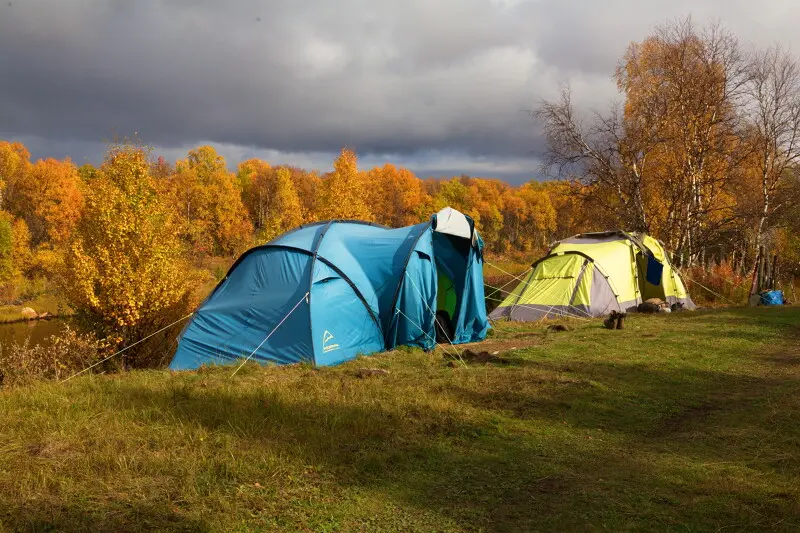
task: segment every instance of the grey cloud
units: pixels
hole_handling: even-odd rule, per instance
[[[258,153],[318,160],[346,145],[356,148],[366,162],[386,157],[415,169],[479,170],[518,181],[533,176],[542,141],[526,112],[542,97],[553,97],[559,82],[570,80],[584,104],[601,108],[615,93],[610,74],[629,41],[643,38],[657,23],[694,12],[700,22],[717,14],[736,31],[740,23],[747,40],[763,38],[748,22],[759,16],[789,40],[794,37],[780,10],[719,0],[699,7],[689,2],[625,2],[442,0],[379,2],[372,0],[255,1],[121,0],[14,0],[0,6],[0,131],[6,136],[33,139],[35,155],[50,155],[73,149],[73,159],[97,159],[101,140],[138,131],[141,137],[169,154],[204,141],[215,143],[235,154]]]

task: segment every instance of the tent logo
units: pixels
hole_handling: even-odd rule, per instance
[[[328,330],[325,330],[322,339],[323,353],[328,353],[328,352],[336,350],[340,348],[339,344],[327,344],[335,338]]]

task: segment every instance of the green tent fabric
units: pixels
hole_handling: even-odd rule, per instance
[[[437,311],[445,311],[451,319],[455,316],[457,301],[456,291],[451,279],[440,269],[438,273],[437,309]]]
[[[623,312],[634,311],[640,303],[650,298],[659,298],[670,304],[681,303],[687,310],[695,307],[678,272],[671,263],[662,243],[646,234],[612,231],[608,232],[580,234],[557,243],[545,257],[533,263],[531,272],[503,301],[490,315],[493,320],[506,317],[512,320],[527,321],[559,316],[595,317],[609,314],[613,311]]]

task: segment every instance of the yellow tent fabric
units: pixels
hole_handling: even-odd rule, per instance
[[[641,302],[651,297],[658,297],[671,304],[681,301],[687,309],[695,308],[678,273],[674,268],[662,244],[651,236],[621,231],[577,235],[556,244],[545,257],[534,263],[530,275],[513,290],[491,314],[491,318],[507,317],[513,320],[531,320],[552,316],[602,316],[614,311],[634,311]],[[661,268],[660,283],[656,286],[647,281],[648,256],[655,261],[655,267]],[[658,278],[659,269],[649,273]]]

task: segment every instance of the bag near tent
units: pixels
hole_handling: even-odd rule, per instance
[[[182,332],[170,369],[193,369],[205,364],[228,364],[247,356],[258,362],[281,364],[308,362],[321,366],[337,364],[355,357],[407,345],[433,349],[436,337],[436,314],[447,320],[448,340],[456,344],[484,340],[489,328],[484,299],[482,241],[471,218],[447,207],[426,222],[398,230],[360,221],[328,221],[302,226],[243,254],[197,311]]]
[[[649,299],[658,298],[670,305],[681,304],[684,309],[696,309],[687,292],[685,284],[671,262],[662,244],[652,237],[643,234],[613,231],[609,232],[580,234],[557,243],[546,256],[534,263],[530,273],[503,301],[489,316],[493,319],[507,317],[511,320],[528,321],[561,316],[597,317],[608,315],[613,312],[624,313],[637,310],[638,305]]]

